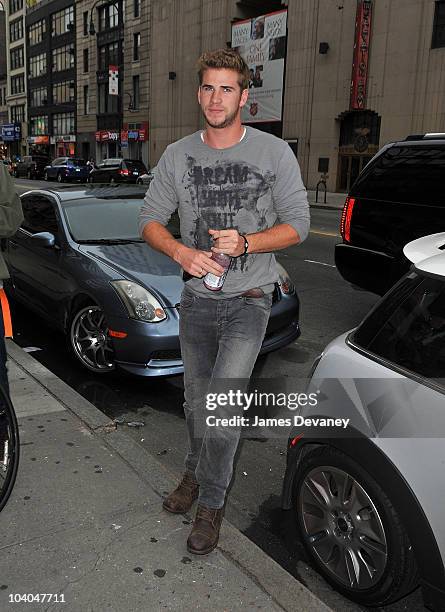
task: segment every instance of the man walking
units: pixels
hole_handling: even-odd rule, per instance
[[[198,63],[199,86],[198,101],[205,119],[206,128],[168,146],[157,165],[157,172],[146,195],[140,218],[140,233],[150,246],[173,258],[183,268],[185,284],[180,303],[180,339],[184,370],[185,399],[184,408],[189,439],[189,449],[185,462],[186,471],[178,487],[164,500],[163,507],[173,513],[186,513],[199,496],[195,521],[187,543],[188,552],[205,555],[217,546],[226,492],[232,476],[234,456],[239,442],[240,429],[235,427],[205,427],[205,402],[208,393],[231,385],[231,379],[238,389],[248,381],[263,341],[270,313],[274,284],[278,279],[273,251],[299,243],[306,238],[309,228],[309,212],[306,193],[296,159],[288,145],[278,138],[241,124],[241,109],[248,99],[249,69],[241,56],[233,50],[223,49],[203,54]],[[209,291],[201,280],[209,272],[220,276],[224,270],[211,258],[214,251],[232,256],[230,268],[221,291]],[[179,205],[182,243],[175,240],[165,226]],[[233,413],[242,414],[240,405]]]
[[[13,235],[18,229],[23,220],[23,214],[20,200],[15,190],[13,182],[6,166],[0,162],[0,239],[6,238]],[[2,309],[0,304],[0,383],[6,393],[9,393],[9,389],[6,364],[7,356],[4,335],[4,326]],[[0,253],[0,286],[2,286],[2,281],[9,277],[8,271],[1,252]]]

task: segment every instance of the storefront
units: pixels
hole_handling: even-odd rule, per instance
[[[50,137],[51,149],[51,154],[53,158],[60,157],[71,156],[75,156],[76,139],[76,135],[58,135]]]
[[[120,157],[121,149],[121,144],[119,140],[119,132],[106,130],[101,130],[96,132],[96,159],[98,163],[105,159]]]
[[[123,157],[142,161],[148,166],[148,123],[136,124],[138,125],[128,124],[121,132],[121,139],[122,153]]]
[[[3,145],[6,149],[5,157],[11,159],[15,159],[20,156],[20,143],[22,135],[21,127],[21,123],[11,123],[9,124],[5,124],[1,126],[1,137],[3,141]]]
[[[45,155],[50,158],[50,140],[49,135],[40,135],[38,136],[31,136],[27,138],[27,142],[29,147],[29,154],[40,154]]]

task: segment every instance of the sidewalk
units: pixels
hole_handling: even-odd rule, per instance
[[[165,468],[121,430],[112,428],[107,417],[12,342],[8,340],[9,370],[12,397],[19,420],[21,440],[21,457],[17,481],[10,499],[0,515],[0,545],[1,549],[0,610],[64,610],[76,612],[179,610],[184,611],[201,610],[230,611],[247,610],[328,612],[329,608],[229,523],[224,520],[218,548],[207,557],[195,557],[187,552],[185,544],[190,528],[191,516],[171,515],[161,509],[161,497],[173,486],[174,478]],[[65,603],[10,603],[11,595],[39,593],[64,595]]]
[[[341,193],[329,192],[326,193],[326,205],[324,202],[324,190],[319,188],[318,197],[318,202],[316,202],[316,191],[310,190],[307,191],[308,196],[308,200],[311,207],[316,208],[334,210],[342,210],[345,203],[346,195],[345,193]]]

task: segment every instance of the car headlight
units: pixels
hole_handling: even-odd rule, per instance
[[[112,281],[111,284],[120,296],[126,307],[131,318],[143,321],[156,323],[166,319],[167,315],[158,300],[146,289],[134,282],[123,280]]]
[[[294,285],[291,280],[289,275],[283,266],[277,262],[277,266],[279,277],[279,285],[283,294],[289,295],[295,293],[296,290]]]

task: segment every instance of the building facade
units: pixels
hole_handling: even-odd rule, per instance
[[[77,24],[77,77],[78,93],[77,113],[78,135],[78,154],[85,158],[93,157],[97,161],[112,157],[139,159],[149,165],[148,122],[150,79],[151,0],[118,0],[111,2],[76,0]]]
[[[7,145],[8,157],[22,156],[27,150],[27,83],[25,61],[26,55],[25,12],[26,6],[24,0],[4,0],[6,15],[6,52],[7,74],[7,95],[6,99],[9,122],[7,129],[3,131],[3,138]]]
[[[384,143],[402,138],[412,133],[445,132],[445,0],[287,0],[287,37],[282,120],[272,131],[292,143],[300,163],[304,180],[309,188],[313,188],[324,177],[329,191],[347,191],[362,167]],[[202,50],[226,46],[231,40],[231,25],[238,20],[255,17],[285,8],[280,2],[200,0],[153,0],[153,17],[151,47],[150,159],[154,165],[169,143],[199,128],[202,122],[196,100],[195,62]],[[271,126],[253,125],[272,132]]]
[[[6,48],[6,14],[1,3],[0,5],[0,159],[7,157],[7,146],[3,139],[3,133],[2,126],[8,123],[8,115],[6,102],[7,80]]]
[[[43,153],[52,158],[76,154],[76,90],[75,45],[76,37],[74,0],[51,0],[37,3],[32,6],[28,6],[26,16],[28,92],[28,124],[29,130],[28,141],[29,151]]]

